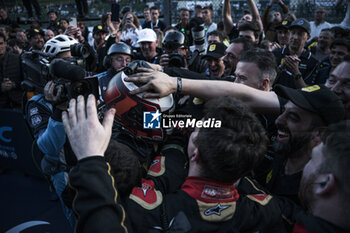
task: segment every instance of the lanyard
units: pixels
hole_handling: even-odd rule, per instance
[[[155,25],[156,26],[153,26],[153,22],[151,20],[151,29],[153,29],[153,27],[158,27],[158,23],[159,21],[158,19]]]

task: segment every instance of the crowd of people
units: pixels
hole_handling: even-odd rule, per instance
[[[318,7],[314,13],[314,21],[296,17],[282,0],[271,0],[261,16],[254,0],[246,0],[248,8],[235,24],[229,0],[223,0],[222,21],[213,23],[213,7],[196,5],[193,12],[185,8],[180,9],[179,23],[167,26],[160,18],[160,9],[155,6],[144,9],[144,22],[140,21],[130,7],[123,7],[116,22],[109,13],[90,32],[83,20],[72,26],[69,19],[61,18],[55,10],[48,10],[49,23],[46,28],[34,19],[29,29],[25,30],[7,16],[6,9],[0,7],[0,108],[22,112],[37,145],[42,154],[41,169],[58,195],[66,218],[76,232],[336,232],[349,232],[350,184],[348,180],[350,159],[350,1],[345,2],[348,8],[343,21],[333,24],[327,22],[326,8]],[[221,122],[219,127],[180,127],[176,124],[170,129],[164,126],[148,128],[145,124],[145,114],[152,112],[151,123],[161,115],[188,117],[192,120],[205,122],[214,119]],[[81,5],[78,18],[87,13]]]

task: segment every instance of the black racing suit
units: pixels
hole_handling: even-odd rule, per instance
[[[81,160],[75,168],[70,172],[70,184],[78,191],[73,206],[79,216],[76,232],[105,232],[126,232],[126,228],[137,232],[162,232],[166,230],[172,232],[285,232],[281,227],[280,208],[274,197],[264,193],[249,195],[239,195],[233,184],[226,184],[199,177],[188,177],[180,190],[174,193],[164,195],[156,186],[155,182],[151,179],[144,179],[141,187],[134,188],[126,203],[127,215],[124,208],[120,203],[113,179],[109,173],[110,168],[103,158],[97,156]]]

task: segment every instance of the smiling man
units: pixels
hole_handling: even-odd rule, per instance
[[[340,97],[344,105],[346,114],[346,119],[350,119],[350,55],[348,55],[344,57],[344,61],[339,64],[331,74],[325,85],[327,87],[337,95]]]
[[[278,85],[275,89],[276,93],[288,101],[285,105],[283,111],[276,120],[276,126],[278,131],[276,147],[276,155],[273,160],[270,171],[266,177],[266,186],[271,193],[289,198],[298,204],[298,193],[300,181],[302,174],[302,170],[310,158],[312,148],[318,144],[321,133],[327,125],[338,122],[344,118],[344,108],[339,98],[324,86],[315,85],[298,90]]]
[[[225,55],[225,50],[228,48],[222,43],[218,43],[216,42],[208,46],[207,53],[207,54],[202,58],[207,60],[208,67],[210,75],[210,76],[221,77],[224,75],[225,67],[223,59]]]
[[[275,84],[281,84],[288,87],[296,88],[300,88],[309,85],[317,84],[313,78],[312,75],[318,62],[316,59],[311,56],[311,52],[304,49],[305,44],[310,37],[310,23],[305,19],[301,18],[292,22],[289,28],[291,33],[290,37],[290,41],[288,47],[283,47],[283,48],[274,50],[273,52],[276,58],[276,61],[279,66],[281,72],[278,77]]]

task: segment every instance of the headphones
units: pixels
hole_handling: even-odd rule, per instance
[[[112,64],[111,59],[111,55],[116,53],[129,55],[132,57],[133,57],[133,53],[131,47],[125,43],[123,42],[117,42],[119,43],[115,43],[108,49],[107,56],[104,57],[103,61],[103,65],[105,68],[109,68],[111,65]]]

